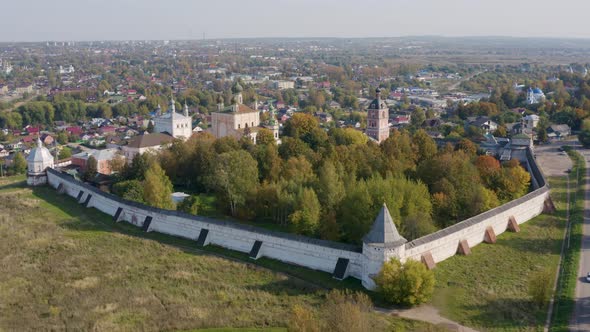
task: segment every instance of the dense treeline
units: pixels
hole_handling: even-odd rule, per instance
[[[456,147],[449,145],[439,150],[435,142],[421,129],[414,133],[394,131],[391,137],[380,145],[371,142],[354,129],[333,128],[327,132],[319,127],[316,118],[299,112],[284,127],[283,143],[277,147],[270,133],[263,129],[259,133],[258,145],[254,145],[247,139],[238,140],[228,137],[217,139],[207,134],[196,136],[186,142],[176,141],[156,158],[145,156],[137,157],[123,174],[128,181],[118,185],[118,194],[133,199],[133,195],[141,199],[138,175],[144,174],[150,162],[159,162],[172,183],[189,191],[215,194],[224,212],[237,218],[276,223],[297,233],[353,243],[359,243],[363,235],[367,233],[382,204],[386,202],[401,233],[408,239],[413,239],[484,211],[526,193],[530,179],[528,173],[516,163],[502,165],[493,157],[476,155],[476,146],[468,140],[459,142]],[[129,185],[129,192],[120,189]]]

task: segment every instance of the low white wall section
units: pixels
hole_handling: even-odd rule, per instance
[[[542,173],[538,167],[531,151],[527,149],[521,151],[521,160],[531,176],[531,184],[535,190],[524,196],[478,215],[436,232],[417,239],[406,244],[404,259],[421,260],[423,254],[431,253],[434,262],[440,262],[456,254],[461,240],[466,240],[470,248],[474,247],[484,241],[486,229],[492,227],[496,236],[506,231],[510,217],[514,217],[517,223],[521,224],[541,214],[545,207],[545,201],[549,199],[549,188]]]
[[[406,259],[420,260],[423,254],[430,252],[435,262],[440,262],[456,254],[460,241],[466,240],[470,248],[474,247],[484,241],[486,229],[492,227],[496,236],[506,231],[510,217],[514,217],[518,224],[523,223],[542,213],[544,208],[544,204],[549,195],[549,189],[543,188],[536,192],[530,193],[531,197],[526,196],[489,211],[437,232],[415,240],[406,244],[405,255]],[[506,206],[509,204],[515,206]]]
[[[177,211],[162,210],[124,200],[116,196],[103,192],[96,188],[78,181],[68,175],[49,169],[48,174],[49,185],[57,189],[61,184],[63,193],[76,198],[81,191],[85,192],[78,201],[83,203],[89,195],[93,195],[87,207],[93,207],[114,217],[119,207],[123,209],[119,219],[141,227],[146,217],[151,215],[152,219],[149,230],[193,240],[197,239],[202,229],[209,229],[207,243],[246,253],[250,253],[255,241],[263,241],[259,256],[263,256],[321,271],[332,273],[339,258],[344,258],[349,260],[347,275],[362,279],[362,255],[359,247],[333,242],[314,239],[301,236],[270,231],[260,228],[203,217],[190,215]]]

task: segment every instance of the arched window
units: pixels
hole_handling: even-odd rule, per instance
[[[246,122],[245,124],[245,128],[248,128],[248,124]]]
[[[238,125],[238,129],[240,129],[241,125],[239,123]]]
[[[251,126],[254,127],[254,122],[253,123],[252,121]]]

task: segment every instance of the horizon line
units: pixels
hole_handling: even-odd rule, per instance
[[[395,39],[428,38],[453,39],[483,38],[486,39],[496,38],[509,39],[526,39],[533,40],[537,39],[554,40],[585,40],[590,41],[590,37],[570,36],[526,36],[504,35],[426,35],[381,36],[348,36],[280,36],[248,37],[191,38],[146,39],[139,38],[129,39],[55,39],[33,40],[0,40],[0,44],[13,43],[19,44],[26,43],[70,42],[79,42],[83,43],[94,42],[144,42],[148,41],[152,42],[167,41],[208,41],[231,40],[265,40],[273,39],[294,40],[333,39],[351,39],[355,40],[370,39]]]

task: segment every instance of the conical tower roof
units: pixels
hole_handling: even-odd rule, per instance
[[[43,146],[42,142],[38,136],[37,143],[37,147],[33,148],[30,153],[26,158],[27,162],[31,163],[48,162],[53,162],[53,157],[50,152],[47,148]]]
[[[395,247],[407,242],[407,240],[400,235],[394,223],[386,204],[384,203],[368,234],[363,238],[363,242],[369,244],[378,245],[386,247]]]

